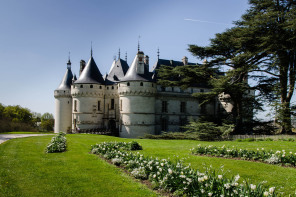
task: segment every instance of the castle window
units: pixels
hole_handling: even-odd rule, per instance
[[[130,83],[128,81],[127,86],[130,86]]]
[[[74,100],[74,110],[76,113],[77,109],[77,100]]]
[[[165,92],[163,91],[165,91],[165,87],[162,86],[161,89],[161,91]]]
[[[181,113],[185,113],[186,111],[186,102],[181,102],[180,105],[180,111]]]
[[[114,86],[112,86],[112,89],[114,89]]]
[[[204,89],[200,89],[200,92],[204,92]]]
[[[120,111],[122,111],[122,100],[120,100]]]
[[[143,82],[142,83],[141,81],[140,86],[143,86]]]
[[[154,87],[154,84],[152,82],[152,87]]]
[[[168,129],[168,122],[166,118],[162,118],[161,121],[161,130],[163,131],[167,131]]]
[[[174,92],[174,87],[172,87],[172,92]]]
[[[90,88],[93,88],[93,85],[90,85]]]
[[[167,101],[162,101],[162,112],[167,112]]]
[[[80,85],[80,88],[83,88],[83,85]]]
[[[98,101],[97,106],[98,111],[102,110],[100,108],[100,101]]]
[[[102,86],[99,86],[100,89],[102,89]]]
[[[114,100],[115,99],[111,99],[111,109],[114,109],[114,104],[115,106]]]
[[[109,90],[109,87],[107,87],[107,90]]]

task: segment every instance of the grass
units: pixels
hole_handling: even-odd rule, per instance
[[[130,141],[132,140],[105,136],[82,134],[77,134],[73,135],[67,135],[68,147],[68,151],[61,153],[45,154],[45,148],[52,136],[28,137],[30,138],[15,139],[8,141],[0,145],[0,195],[7,196],[156,196],[155,193],[139,183],[114,166],[103,161],[96,156],[88,153],[91,145],[107,141]],[[162,158],[169,158],[173,160],[180,158],[184,158],[184,163],[191,163],[192,168],[202,169],[204,165],[211,166],[218,171],[223,164],[228,176],[234,176],[238,174],[244,179],[250,179],[249,183],[257,183],[263,181],[267,181],[266,185],[278,187],[278,191],[286,192],[284,194],[294,194],[296,187],[296,168],[288,168],[272,165],[247,161],[208,157],[195,156],[190,154],[190,149],[200,144],[205,145],[213,145],[220,146],[225,145],[251,149],[264,148],[266,149],[281,150],[296,152],[296,142],[280,141],[232,142],[203,142],[188,140],[160,140],[136,139],[143,147],[143,151],[138,151],[146,155]]]

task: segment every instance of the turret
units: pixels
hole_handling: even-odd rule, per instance
[[[98,68],[91,54],[91,57],[86,65],[83,69],[79,77],[72,86],[71,90],[71,94],[73,99],[72,114],[72,129],[75,133],[80,131],[78,130],[93,129],[103,128],[103,121],[102,123],[103,118],[104,100],[104,80],[101,73]]]
[[[118,94],[119,92],[119,105],[121,117],[120,121],[119,134],[120,137],[133,138],[143,136],[146,134],[155,134],[155,103],[156,85],[153,81],[151,77],[151,73],[149,73],[149,69],[144,69],[144,52],[139,51],[134,59],[134,60],[126,74],[122,79],[119,85]]]
[[[69,133],[71,130],[71,122],[72,118],[71,116],[72,106],[71,87],[73,76],[71,69],[71,63],[69,58],[67,65],[67,69],[65,74],[58,88],[54,91],[55,103],[55,125],[54,132],[56,133],[60,132],[60,131]]]

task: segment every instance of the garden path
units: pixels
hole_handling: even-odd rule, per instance
[[[21,138],[25,137],[38,136],[49,135],[53,135],[51,134],[0,134],[0,144],[8,140],[16,138]]]

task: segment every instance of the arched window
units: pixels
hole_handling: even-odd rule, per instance
[[[130,83],[128,81],[127,86],[130,86]]]
[[[114,86],[112,86],[112,89],[114,89]]]
[[[140,86],[143,86],[143,82],[142,83],[141,81]]]
[[[102,86],[98,87],[101,89],[102,89]]]

